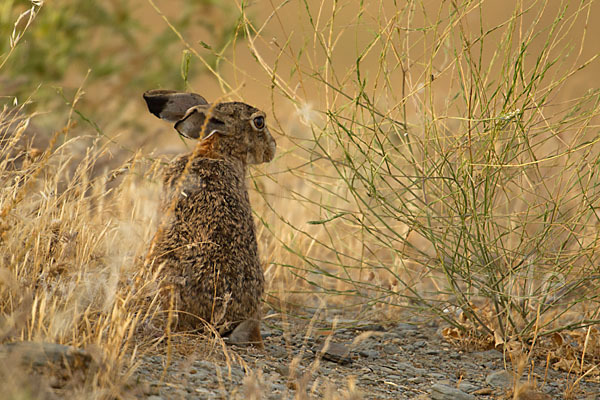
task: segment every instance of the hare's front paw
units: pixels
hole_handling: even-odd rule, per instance
[[[227,337],[227,343],[232,344],[245,346],[250,345],[254,346],[260,349],[264,349],[264,346],[260,330],[260,320],[254,319],[248,319],[239,324]]]

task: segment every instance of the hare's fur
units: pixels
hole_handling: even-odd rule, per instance
[[[164,189],[160,209],[162,220],[148,257],[154,268],[161,268],[164,274],[163,303],[172,304],[177,314],[177,329],[195,329],[203,327],[205,322],[212,324],[222,333],[230,331],[243,322],[260,320],[260,305],[264,290],[264,278],[259,258],[253,218],[246,185],[247,164],[267,162],[273,158],[276,144],[264,124],[264,113],[244,103],[237,102],[208,105],[200,95],[167,91],[150,91],[144,95],[150,111],[161,118],[176,122],[175,128],[187,137],[199,138],[200,142],[194,152],[179,157],[169,164],[164,174]],[[256,323],[247,338],[260,341],[260,333]]]

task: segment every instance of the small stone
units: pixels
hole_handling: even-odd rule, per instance
[[[284,377],[288,377],[290,374],[290,369],[287,365],[283,364],[281,365],[276,365],[275,368],[275,372]]]
[[[401,331],[415,331],[419,328],[416,325],[408,323],[398,323],[395,328],[396,330]]]
[[[433,379],[438,380],[438,381],[446,378],[447,377],[443,374],[435,372],[431,372],[427,374],[428,376],[429,377]]]
[[[417,396],[412,398],[411,400],[431,400],[431,397],[427,394],[422,393],[422,394],[417,395]]]
[[[383,346],[383,351],[388,354],[396,354],[400,352],[400,350],[398,346],[394,344],[387,344]]]
[[[427,346],[427,342],[423,340],[418,340],[420,341],[414,341],[416,342],[404,346],[404,349],[408,351],[413,351]]]
[[[431,388],[430,393],[432,400],[474,400],[477,398],[475,396],[466,393],[460,390],[446,385],[434,384]]]
[[[355,330],[360,331],[373,331],[380,332],[385,331],[385,329],[382,325],[378,324],[367,324],[365,325],[357,326],[355,329]]]
[[[93,361],[92,356],[83,350],[71,346],[67,346],[55,343],[39,342],[17,342],[6,344],[0,347],[0,358],[17,357],[20,362],[23,366],[35,367],[47,367],[49,364],[55,367],[67,367],[73,369],[88,368]]]
[[[147,396],[147,400],[163,400],[163,398],[157,395],[152,395],[148,397]]]
[[[217,366],[213,363],[205,360],[198,360],[194,362],[194,367],[196,367],[198,369],[214,371],[216,367]]]
[[[317,349],[317,353],[321,354],[323,359],[337,363],[343,365],[348,364],[352,362],[350,355],[349,356],[350,351],[348,347],[344,345],[339,343],[330,342],[322,345]]]
[[[263,339],[264,339],[280,335],[280,331],[274,331],[266,329],[261,331],[261,335]]]
[[[286,350],[283,346],[275,345],[270,345],[267,350],[269,355],[274,358],[277,359],[283,359],[287,358],[288,354]]]
[[[363,357],[370,358],[374,359],[379,357],[380,353],[378,351],[372,350],[363,350],[358,353]]]
[[[415,376],[419,375],[416,370],[417,370],[411,363],[407,362],[401,362],[399,363],[393,364],[396,368],[402,371],[407,375],[411,376]]]
[[[463,360],[461,363],[461,368],[465,370],[471,370],[475,371],[476,370],[481,369],[480,365],[473,363],[467,360]],[[466,358],[468,357],[463,357]]]
[[[474,356],[478,356],[489,360],[501,360],[503,356],[502,357],[502,353],[497,350],[493,349],[485,351],[477,352],[472,353]]]
[[[490,373],[486,378],[486,383],[492,386],[504,388],[508,388],[512,386],[513,378],[512,374],[505,370],[501,370]]]
[[[207,389],[201,387],[197,387],[193,389],[195,393],[204,395],[203,398],[206,398],[210,396],[214,397],[214,393]],[[204,397],[205,396],[207,397]]]
[[[22,341],[7,344],[0,346],[0,360],[9,365],[19,366],[28,372],[33,383],[36,375],[47,376],[50,380],[50,387],[61,388],[66,385],[68,381],[83,383],[88,375],[99,366],[90,353],[78,348],[55,343]]]
[[[458,384],[458,389],[459,389],[464,392],[469,393],[475,392],[478,388],[477,386],[472,384],[468,382],[463,381]]]
[[[271,385],[271,391],[275,392],[276,393],[282,393],[287,391],[287,389],[285,385],[276,383]]]
[[[360,381],[369,383],[370,384],[377,382],[379,380],[379,376],[373,373],[369,373],[360,375],[359,376]]]
[[[397,371],[389,367],[384,366],[380,366],[378,369],[386,373],[386,375],[391,374]]]

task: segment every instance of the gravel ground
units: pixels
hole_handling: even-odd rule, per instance
[[[211,340],[197,335],[175,335],[170,344],[141,357],[141,362],[127,386],[124,397],[153,400],[184,399],[384,399],[442,400],[495,399],[534,400],[568,399],[579,400],[600,400],[600,384],[596,375],[587,380],[545,367],[544,359],[535,359],[532,366],[525,367],[515,386],[511,363],[498,350],[468,351],[447,342],[441,335],[441,327],[428,323],[385,325],[374,323],[360,326],[330,322],[322,326],[296,321],[289,324],[271,317],[263,324],[264,348],[226,346],[222,341]],[[4,393],[0,398],[40,398],[49,399],[68,398],[86,383],[99,366],[87,351],[53,343],[17,342],[0,346],[0,385],[6,393],[7,382],[13,382],[13,395]],[[33,374],[18,373],[19,366]],[[40,374],[49,379],[34,378]]]
[[[439,333],[441,328],[435,325],[402,323],[389,327],[374,323],[356,328],[322,329],[294,329],[303,333],[293,333],[269,319],[270,327],[263,326],[265,349],[229,347],[227,353],[231,359],[227,362],[221,350],[215,351],[210,355],[204,350],[194,350],[194,346],[176,346],[165,375],[166,355],[146,356],[137,372],[136,380],[143,385],[143,396],[150,400],[173,399],[259,398],[272,399],[309,398],[419,399],[492,399],[513,398],[512,392],[514,375],[509,361],[505,363],[503,354],[495,350],[477,351],[464,351],[445,341]],[[526,369],[519,382],[531,382],[522,388],[516,398],[522,400],[566,399],[565,394],[571,391],[573,399],[600,400],[600,383],[582,380],[573,390],[573,382],[579,377],[545,368],[544,360],[537,360],[534,370]]]

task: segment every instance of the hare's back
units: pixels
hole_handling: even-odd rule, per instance
[[[175,201],[175,220],[172,226],[184,228],[191,241],[202,241],[204,249],[215,245],[222,249],[236,249],[237,254],[241,248],[243,253],[254,253],[256,245],[251,209],[244,181],[239,175],[235,165],[225,160],[203,159],[194,160],[184,175],[182,165],[188,161],[185,157],[173,163],[166,173],[165,184],[170,191],[169,201]]]

